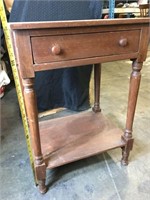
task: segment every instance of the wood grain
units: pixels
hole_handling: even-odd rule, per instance
[[[150,18],[140,18],[136,19],[92,20],[71,21],[43,22],[14,23],[10,24],[12,35],[12,40],[18,67],[21,85],[23,85],[25,105],[30,128],[31,140],[33,150],[35,159],[35,171],[41,193],[46,191],[45,181],[46,177],[46,168],[51,168],[59,166],[109,150],[118,147],[122,147],[122,164],[127,166],[129,154],[133,146],[133,140],[132,131],[135,111],[141,76],[140,72],[147,53],[149,38],[149,22]],[[94,109],[95,113],[91,111],[68,116],[62,118],[39,122],[38,117],[36,101],[36,97],[33,85],[35,71],[39,71],[62,68],[86,65],[89,64],[94,64],[95,94]],[[129,91],[126,125],[124,135],[122,130],[113,125],[100,111],[99,103],[100,85],[100,63],[119,60],[129,59],[133,60]]]
[[[48,120],[40,123],[40,127],[41,133],[40,133],[42,149],[43,154],[49,169],[50,168],[55,167],[96,154],[102,152],[106,150],[124,146],[126,144],[121,139],[121,135],[123,135],[123,131],[118,128],[105,117],[100,113],[96,113],[96,114],[91,111],[87,112],[87,111],[79,114],[75,114],[71,116],[63,117],[59,119]]]

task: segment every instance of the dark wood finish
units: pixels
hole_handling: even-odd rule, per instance
[[[38,31],[42,29],[48,29],[46,28],[53,29],[58,28],[83,27],[81,28],[86,27],[103,26],[107,27],[116,25],[123,26],[125,25],[130,26],[130,25],[134,27],[134,25],[145,24],[146,24],[149,22],[149,18],[146,19],[140,18],[137,19],[113,19],[109,20],[109,19],[102,20],[96,19],[98,20],[86,20],[68,21],[70,20],[64,21],[59,21],[53,22],[55,21],[41,22],[29,22],[31,23],[26,22],[22,23],[23,22],[10,23],[11,30],[37,30],[38,28]],[[75,32],[74,30],[73,32]],[[61,33],[61,30],[60,31]]]
[[[30,130],[31,140],[35,161],[35,170],[39,186],[40,193],[46,193],[45,181],[47,168],[52,168],[94,155],[118,147],[122,147],[122,164],[127,166],[129,154],[132,149],[133,145],[132,129],[137,99],[141,76],[140,72],[146,56],[149,38],[149,18],[139,18],[137,19],[94,20],[74,21],[52,22],[13,23],[10,25],[15,52],[21,83],[23,85],[25,105],[26,107]],[[94,64],[94,73],[95,97],[93,111],[84,112],[62,118],[39,122],[38,117],[35,93],[33,87],[33,82],[35,75],[35,71],[39,71],[59,68],[85,65],[86,64]],[[124,133],[107,119],[103,115],[100,111],[100,90],[101,68],[100,63],[124,59],[129,59],[133,60],[132,71],[131,75],[128,102],[126,125]]]
[[[125,132],[123,138],[126,142],[126,144],[124,148],[123,147],[123,152],[122,163],[123,165],[127,165],[128,163],[128,158],[130,150],[132,150],[133,142],[132,133],[132,129],[134,117],[136,105],[138,94],[140,83],[141,78],[141,74],[140,72],[142,68],[143,63],[137,63],[137,62],[135,59],[133,62],[132,69],[133,69],[131,74],[130,81],[130,87],[129,92],[128,105],[127,114],[126,127]]]
[[[139,42],[140,30],[133,30],[129,31],[124,31],[120,32],[120,31],[104,33],[79,34],[51,36],[33,37],[31,39],[31,44],[32,44],[34,64],[48,63],[55,62],[59,62],[67,60],[82,59],[93,57],[96,57],[109,55],[114,55],[130,53],[136,53],[138,50]],[[57,50],[59,47],[59,53],[55,54],[53,52],[54,44],[54,40],[57,45]],[[128,44],[125,49],[124,46],[120,44],[120,40],[124,40],[122,39],[127,40]],[[92,48],[91,44],[96,48]],[[106,48],[102,48],[102,47],[106,45]],[[79,45],[77,45],[77,40],[78,42]],[[110,49],[110,45],[111,43],[111,47]],[[56,50],[56,46],[55,44],[55,48]],[[133,39],[134,36],[134,41]]]
[[[46,192],[45,180],[46,178],[46,167],[43,158],[42,154],[40,137],[39,133],[38,116],[37,106],[35,93],[33,89],[33,79],[23,79],[24,93],[24,97],[26,105],[26,109],[28,118],[28,121],[30,129],[30,133],[33,151],[35,162],[35,172],[37,180],[38,180],[39,188],[42,194]]]
[[[94,94],[94,104],[93,111],[95,112],[99,112],[101,111],[100,106],[100,89],[101,73],[101,64],[95,64],[94,67],[94,89],[95,87]]]
[[[123,135],[123,131],[117,127],[101,113],[99,112],[95,114],[94,112],[90,111],[84,111],[84,112],[70,116],[63,117],[59,119],[55,119],[42,122],[40,122],[40,127],[41,133],[40,133],[42,149],[44,160],[46,160],[47,168],[52,168],[71,162],[97,154],[113,148],[120,147],[124,146],[126,144],[124,140],[121,140],[121,136]],[[59,130],[63,130],[64,134]],[[51,142],[49,145],[49,140]]]

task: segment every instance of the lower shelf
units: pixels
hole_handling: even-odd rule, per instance
[[[40,123],[40,131],[42,151],[47,168],[53,168],[59,166],[78,160],[109,150],[115,148],[124,146],[125,142],[121,140],[121,136],[123,135],[123,131],[116,127],[101,113],[95,113],[91,111],[81,113],[56,119],[48,120]]]

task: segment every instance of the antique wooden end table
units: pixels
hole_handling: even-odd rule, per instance
[[[149,18],[140,18],[136,19],[91,20],[71,21],[43,22],[19,23],[11,23],[10,27],[14,50],[22,88],[30,131],[31,141],[34,157],[35,171],[38,182],[40,192],[45,194],[46,190],[45,182],[46,176],[46,169],[50,169],[109,150],[119,147],[122,147],[122,164],[127,166],[129,153],[133,145],[132,129],[135,110],[140,82],[141,76],[140,72],[142,67],[143,62],[146,58],[149,39]],[[94,67],[95,103],[92,111],[85,111],[77,114],[39,122],[36,99],[34,88],[34,82],[35,72],[39,71],[62,68],[76,66],[88,65],[93,63]],[[133,61],[129,92],[126,124],[124,132],[111,123],[101,112],[99,103],[100,89],[100,73],[101,67],[100,63],[112,61],[124,60],[129,59]]]

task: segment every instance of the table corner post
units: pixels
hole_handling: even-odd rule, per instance
[[[100,103],[100,90],[101,74],[101,65],[100,63],[98,64],[94,64],[94,105],[92,109],[95,113],[100,112],[101,112]]]
[[[41,147],[40,135],[38,119],[38,111],[37,106],[36,95],[34,89],[34,78],[25,78],[27,79],[23,79],[24,95],[27,113],[28,120],[30,131],[31,142],[33,150],[35,166],[35,173],[37,180],[39,188],[40,193],[45,193],[46,191],[45,181],[46,179],[46,166],[44,161],[43,158]]]
[[[138,60],[134,59],[132,65],[132,72],[130,78],[130,84],[129,91],[128,104],[127,113],[126,126],[124,134],[122,137],[122,140],[124,140],[126,144],[124,145],[126,146],[122,147],[122,159],[121,161],[122,165],[128,165],[128,160],[129,154],[132,149],[134,140],[132,136],[132,129],[133,125],[134,117],[136,106],[138,95],[140,85],[141,75],[141,71],[143,64],[143,62],[138,62]]]

